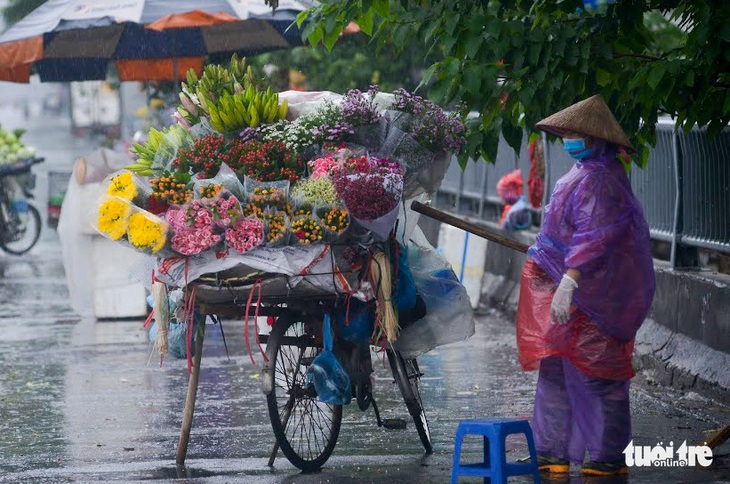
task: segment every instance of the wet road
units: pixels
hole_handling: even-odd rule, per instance
[[[242,322],[223,321],[231,358],[227,357],[218,327],[208,326],[195,416],[186,469],[177,471],[174,462],[187,383],[186,362],[169,358],[160,368],[140,321],[105,321],[81,320],[70,310],[61,261],[61,252],[56,235],[46,229],[39,245],[24,257],[0,256],[0,483],[133,482],[225,483],[232,482],[281,483],[359,482],[438,483],[449,481],[455,427],[461,419],[492,417],[530,417],[532,409],[535,374],[520,372],[516,358],[513,323],[494,313],[479,316],[476,335],[469,341],[441,348],[419,359],[424,375],[422,395],[430,421],[435,453],[426,458],[411,421],[406,430],[390,431],[377,428],[372,410],[362,413],[353,405],[345,409],[342,429],[336,451],[321,473],[303,476],[280,455],[272,470],[266,464],[274,440],[260,386],[259,366],[251,364],[245,351]],[[638,378],[632,390],[635,442],[645,446],[668,441],[698,443],[730,419],[730,410],[693,394],[682,395]],[[633,468],[628,479],[583,479],[575,468],[569,478],[543,482],[730,483],[730,442],[716,450],[716,464],[708,469]],[[385,365],[377,363],[375,394],[383,417],[409,417]],[[525,442],[509,439],[508,460],[525,455]],[[475,438],[465,449],[465,459],[475,461],[480,451]],[[44,207],[42,178],[39,182],[39,207]],[[41,139],[42,128],[28,136]]]

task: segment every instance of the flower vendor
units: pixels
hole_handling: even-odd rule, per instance
[[[567,473],[570,461],[581,464],[583,473],[591,475],[609,475],[626,473],[622,452],[631,440],[629,385],[634,373],[631,362],[635,334],[646,317],[653,298],[655,284],[648,226],[641,205],[632,192],[627,172],[618,155],[624,150],[633,151],[633,147],[601,96],[594,96],[567,108],[537,123],[539,129],[563,138],[564,149],[576,160],[574,167],[558,181],[545,210],[543,227],[529,252],[523,271],[517,319],[517,339],[520,363],[525,370],[539,370],[532,425],[540,470]],[[584,463],[586,450],[590,456]]]

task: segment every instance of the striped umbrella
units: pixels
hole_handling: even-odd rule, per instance
[[[182,79],[191,67],[200,73],[206,56],[248,55],[301,45],[301,33],[294,23],[297,14],[314,4],[309,0],[281,0],[275,12],[261,0],[49,0],[0,36],[0,80],[27,83],[32,72],[38,73],[42,82],[62,82],[106,79],[109,62],[115,62],[121,81],[168,80]]]

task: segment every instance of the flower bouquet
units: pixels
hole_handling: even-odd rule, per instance
[[[405,166],[405,178],[404,197],[410,198],[424,192],[433,192],[440,185],[451,158],[446,156],[446,152],[458,152],[465,141],[465,126],[456,112],[448,114],[432,102],[402,89],[397,89],[394,93],[394,101],[387,107],[386,116],[390,124],[387,137],[380,152],[397,159]]]
[[[326,241],[333,241],[337,239],[346,231],[350,224],[349,214],[346,209],[340,206],[326,206],[315,209],[317,218],[324,229]]]
[[[309,178],[302,181],[297,184],[292,191],[292,199],[299,199],[304,203],[308,203],[312,205],[319,204],[336,204],[339,200],[339,196],[332,180],[329,176],[322,176],[314,178]]]
[[[323,228],[313,216],[302,216],[292,219],[291,226],[291,230],[294,240],[300,244],[304,244],[306,245],[323,242],[324,236],[324,232]]]
[[[352,127],[353,135],[349,136],[347,140],[366,147],[371,151],[379,151],[386,137],[387,127],[386,121],[378,111],[375,104],[375,97],[378,92],[378,86],[373,85],[364,93],[356,89],[349,90],[344,96],[340,105],[343,121]]]
[[[213,215],[213,221],[216,226],[223,229],[227,229],[232,226],[244,216],[243,210],[237,197],[223,190],[215,199],[205,199],[209,205],[211,211]]]
[[[258,218],[254,216],[249,216],[235,221],[225,232],[225,241],[227,246],[240,253],[248,252],[262,243],[264,235],[264,226],[262,221]]]
[[[214,221],[214,215],[210,208],[197,199],[178,209],[172,209],[167,211],[167,220],[174,233],[171,239],[171,249],[183,255],[194,255],[211,248],[220,243],[223,238],[217,225]]]
[[[98,207],[97,214],[96,225],[99,232],[106,237],[115,241],[121,240],[126,235],[128,226],[129,217],[131,214],[133,206],[129,200],[120,197],[112,196],[105,196],[102,200]]]
[[[152,192],[151,196],[159,202],[169,205],[183,205],[193,199],[193,191],[190,186],[190,182],[191,178],[189,174],[179,172],[171,173],[166,171],[160,176],[155,178],[151,178],[149,182],[152,188]]]
[[[156,254],[160,253],[166,246],[168,240],[169,224],[161,218],[151,213],[139,208],[134,208],[129,218],[127,233],[127,238],[130,244],[136,249],[145,253]]]
[[[105,188],[106,194],[113,197],[118,197],[127,200],[140,207],[145,207],[151,192],[149,184],[137,175],[125,169],[108,175],[102,184]]]
[[[265,242],[266,247],[280,247],[285,245],[289,242],[290,229],[288,217],[285,212],[267,210],[263,215]]]
[[[386,158],[369,158],[362,156],[348,160],[336,173],[334,177],[334,183],[338,194],[342,199],[352,218],[365,229],[373,232],[376,240],[387,240],[398,215],[398,205],[402,198],[403,184],[403,171],[398,163]]]

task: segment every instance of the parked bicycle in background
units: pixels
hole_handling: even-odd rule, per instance
[[[31,171],[32,165],[43,162],[44,158],[28,158],[9,164],[0,165],[0,246],[5,252],[15,255],[21,255],[29,251],[37,242],[40,236],[41,228],[41,219],[39,211],[27,201],[33,198],[32,190],[35,186],[35,176]]]

